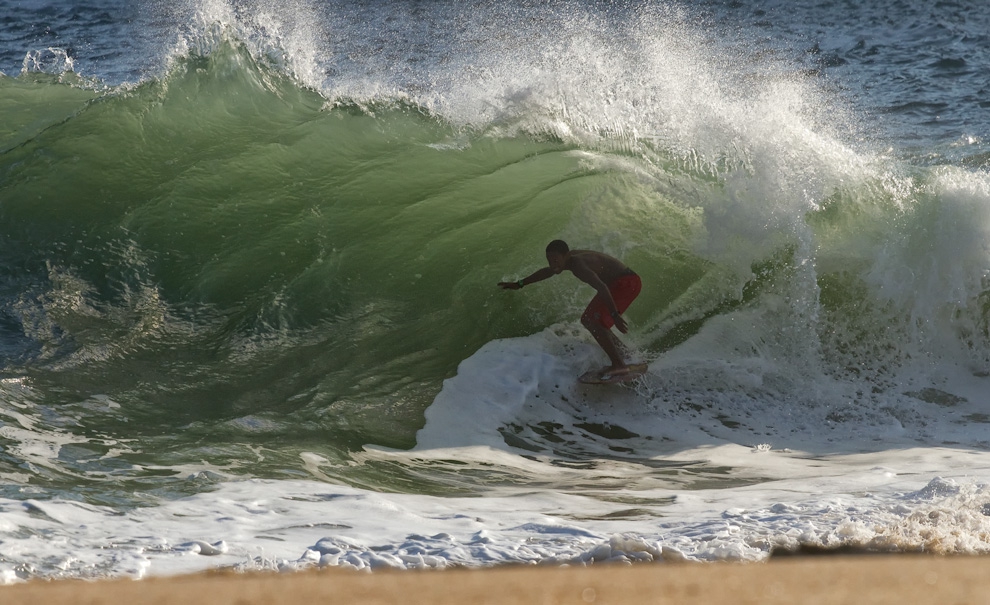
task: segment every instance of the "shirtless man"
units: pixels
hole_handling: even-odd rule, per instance
[[[571,250],[563,240],[554,240],[546,247],[546,257],[549,265],[516,282],[501,282],[497,285],[504,289],[517,290],[527,285],[547,279],[566,270],[571,271],[574,276],[595,288],[597,293],[581,316],[581,321],[605,352],[613,364],[603,369],[601,373],[613,376],[627,373],[629,369],[621,351],[626,349],[610,329],[614,325],[623,333],[627,333],[628,325],[621,315],[638,295],[641,289],[641,281],[638,275],[617,259],[603,253],[586,250]]]

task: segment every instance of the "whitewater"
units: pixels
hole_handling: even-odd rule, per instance
[[[990,550],[990,165],[988,18],[976,3],[934,7],[918,2],[574,2],[444,3],[208,1],[86,4],[0,1],[0,277],[0,584],[39,578],[148,577],[211,569],[426,568],[733,560],[762,561],[781,549],[852,547],[887,552],[984,553]],[[495,287],[542,267],[544,245],[555,238],[617,256],[642,276],[645,289],[628,311],[630,346],[650,370],[629,386],[587,386],[575,378],[606,359],[576,319],[594,292],[565,275],[513,293]]]

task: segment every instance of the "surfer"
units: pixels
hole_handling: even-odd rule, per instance
[[[526,285],[541,281],[568,270],[577,278],[593,287],[597,292],[581,316],[581,323],[592,335],[611,361],[612,365],[601,370],[601,376],[619,376],[629,373],[629,367],[623,356],[624,346],[611,330],[613,325],[623,333],[628,333],[628,326],[622,314],[639,294],[641,289],[641,281],[639,276],[618,259],[604,253],[587,250],[571,250],[563,240],[553,240],[546,248],[546,257],[549,265],[516,282],[501,282],[497,285],[504,289],[517,290]]]

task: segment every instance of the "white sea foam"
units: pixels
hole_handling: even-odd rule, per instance
[[[292,570],[315,566],[335,566],[361,569],[484,566],[505,563],[586,565],[607,562],[656,562],[686,560],[764,560],[773,547],[854,545],[878,549],[957,553],[990,552],[987,488],[964,475],[988,472],[990,457],[949,450],[908,450],[886,454],[807,459],[796,453],[758,452],[727,446],[716,451],[684,452],[743,466],[752,459],[761,471],[792,476],[732,489],[614,489],[605,500],[599,490],[588,489],[589,494],[546,491],[529,486],[496,488],[484,498],[386,494],[310,481],[245,481],[224,483],[215,491],[136,510],[123,511],[66,501],[0,501],[4,522],[0,576],[7,582],[36,575],[78,577],[165,575],[221,567]],[[964,470],[954,478],[932,476],[945,468],[947,459]],[[461,452],[449,449],[442,455],[455,460]]]
[[[169,574],[218,567],[291,570],[315,566],[340,566],[360,569],[483,566],[504,563],[585,565],[606,562],[659,562],[675,560],[764,560],[774,548],[855,546],[894,551],[981,553],[990,551],[990,492],[982,481],[990,472],[990,453],[930,442],[930,435],[978,439],[979,423],[961,424],[939,404],[915,399],[920,422],[885,429],[884,420],[836,424],[835,430],[805,427],[815,409],[788,412],[772,402],[761,408],[741,397],[735,410],[717,397],[684,407],[663,399],[645,382],[636,388],[583,386],[573,380],[577,372],[602,361],[596,348],[565,325],[530,337],[490,343],[462,363],[457,376],[448,380],[431,408],[415,449],[406,452],[371,447],[353,457],[357,465],[392,464],[437,483],[448,496],[380,492],[333,484],[326,475],[334,464],[321,455],[303,453],[301,466],[318,481],[226,480],[208,492],[138,508],[119,509],[64,500],[0,500],[2,576],[6,582],[33,576],[83,576]],[[730,359],[721,375],[705,368],[716,393],[720,380],[733,382],[732,394],[744,393],[743,383],[766,387],[759,367],[733,367]],[[650,366],[654,381],[666,373],[688,372],[702,360],[676,351]],[[966,413],[969,403],[953,400]]]

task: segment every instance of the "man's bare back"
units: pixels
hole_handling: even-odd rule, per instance
[[[565,269],[572,271],[577,278],[584,280],[579,273],[585,273],[584,268],[593,273],[605,284],[610,284],[623,275],[633,274],[632,270],[619,260],[609,255],[599,252],[587,250],[571,250],[569,260]]]

